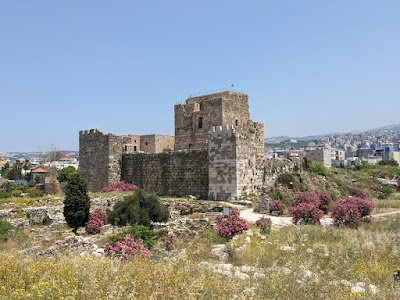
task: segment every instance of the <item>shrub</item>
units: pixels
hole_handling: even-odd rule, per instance
[[[65,192],[64,209],[63,213],[66,221],[69,227],[73,228],[73,232],[76,233],[78,228],[85,226],[88,221],[89,217],[90,203],[90,199],[87,193],[86,183],[82,177],[77,173],[73,173],[70,177],[66,186],[65,187]]]
[[[288,173],[281,173],[277,178],[277,182],[287,186],[290,186],[294,181],[295,180],[292,174]]]
[[[317,197],[318,197],[320,202],[318,208],[323,211],[325,214],[328,213],[332,200],[332,199],[331,195],[323,191],[316,191],[314,192]]]
[[[399,166],[399,163],[394,159],[385,159],[380,161],[379,160],[378,165],[385,166]]]
[[[366,200],[359,198],[348,197],[346,198],[337,200],[332,207],[332,215],[334,224],[338,226],[345,227],[357,227],[361,223],[370,221],[370,216],[375,206],[374,204],[366,201]]]
[[[123,200],[116,203],[113,210],[108,212],[108,219],[111,224],[121,226],[137,224],[144,225],[149,227],[151,225],[151,221],[156,222],[165,222],[168,220],[169,216],[168,208],[164,205],[160,204],[159,197],[153,193],[148,193],[140,189],[135,191],[132,195],[124,197]]]
[[[278,200],[273,200],[270,204],[269,208],[269,212],[272,213],[272,212],[276,212],[278,216],[283,214],[284,208],[282,202]]]
[[[294,200],[294,205],[296,205],[300,203],[312,203],[319,207],[320,203],[320,200],[316,193],[312,192],[298,192],[293,195]]]
[[[123,182],[125,181],[119,181],[121,182],[114,183],[107,187],[102,189],[101,192],[106,193],[106,192],[119,191],[134,191],[138,189],[138,188],[136,185],[128,183]]]
[[[374,184],[375,185],[371,185],[370,188],[370,190],[377,192],[380,192],[380,187],[379,186]]]
[[[382,186],[381,191],[384,195],[384,197],[389,197],[391,194],[395,193],[395,189],[392,188],[387,186]]]
[[[318,208],[317,204],[313,203],[311,203],[301,202],[294,206],[290,207],[291,217],[292,215],[292,221],[296,224],[300,222],[300,224],[320,224],[320,220],[323,216],[324,212]]]
[[[1,190],[0,191],[0,198],[10,198],[11,196],[11,194],[5,191]]]
[[[143,244],[146,248],[151,249],[155,244],[157,240],[157,238],[156,234],[147,227],[143,225],[133,225],[133,226],[124,231],[119,233],[113,237],[112,236],[111,242],[115,243],[121,240],[126,236],[128,235],[132,237],[136,240],[137,240],[141,239]]]
[[[260,229],[261,234],[266,235],[270,234],[272,226],[272,222],[270,218],[262,218],[256,221],[256,226],[261,228]]]
[[[174,233],[169,233],[161,237],[161,241],[164,245],[166,249],[167,250],[169,251],[175,248],[176,244],[176,237]]]
[[[72,175],[73,174],[78,172],[79,171],[72,166],[68,166],[60,170],[57,175],[57,180],[60,182],[68,182],[68,181]]]
[[[12,197],[21,197],[22,191],[23,190],[15,189],[17,190],[13,190],[11,193]]]
[[[106,256],[119,257],[126,260],[133,257],[139,256],[144,257],[148,257],[150,254],[149,250],[144,246],[141,239],[139,239],[136,242],[132,236],[126,235],[123,239],[111,244],[107,243],[104,249]]]
[[[43,196],[43,192],[41,190],[34,188],[30,188],[26,190],[26,193],[28,193],[30,197],[34,198],[41,197]]]
[[[7,240],[8,237],[13,228],[11,224],[6,221],[7,220],[0,219],[0,241],[4,241]]]
[[[232,210],[228,216],[225,216],[221,215],[217,217],[217,226],[216,230],[217,234],[223,237],[230,238],[231,238],[236,235],[240,234],[244,231],[250,229],[250,226],[244,219],[240,218],[240,214],[239,210]]]
[[[356,197],[356,198],[367,199],[368,197],[368,193],[364,191],[364,190],[360,188],[355,187],[350,190],[350,195]]]
[[[86,232],[89,234],[96,234],[101,232],[101,228],[107,223],[107,217],[106,213],[100,210],[96,210],[90,213],[90,214],[88,223],[86,227]]]
[[[327,213],[329,209],[330,204],[332,200],[331,196],[327,193],[323,191],[315,191],[313,192],[299,192],[294,195],[294,206],[295,206],[300,203],[307,203],[314,204],[321,210],[325,213]]]

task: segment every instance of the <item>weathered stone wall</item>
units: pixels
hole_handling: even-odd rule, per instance
[[[167,152],[174,151],[175,139],[175,137],[173,136],[159,135],[155,135],[155,153]]]
[[[238,133],[236,139],[236,151],[238,187],[238,196],[260,193],[263,186],[263,157],[260,157],[258,143],[259,145],[259,140],[257,132],[249,132],[247,133]]]
[[[142,135],[141,138],[140,147],[140,151],[146,153],[156,153],[169,152],[174,150],[175,138],[172,136],[161,135],[155,134],[151,134],[153,135]]]
[[[241,196],[259,192],[263,186],[263,158],[258,155],[258,149],[257,145],[259,141],[256,132],[237,132],[233,125],[229,126],[216,126],[210,131],[208,148],[209,154],[209,199],[222,200],[230,200]]]
[[[79,145],[80,161],[79,170],[84,179],[87,181],[89,191],[98,191],[108,185],[109,175],[108,164],[109,166],[109,149],[108,136],[96,129],[80,131],[79,134]]]
[[[95,128],[90,130],[80,131],[79,139],[80,151],[80,164],[79,168],[83,178],[88,182],[88,191],[99,191],[103,188],[111,184],[121,180],[121,159],[123,154],[142,152],[153,153],[165,151],[173,149],[174,138],[169,136],[157,135],[147,135],[143,136],[135,135],[128,135],[118,136],[111,134],[104,134]]]
[[[208,168],[207,151],[201,150],[196,151],[186,151],[170,153],[148,154],[139,153],[135,154],[127,154],[122,156],[122,180],[135,184],[149,191],[155,192],[161,195],[186,195],[190,194],[195,195],[207,196],[208,190]]]
[[[185,104],[181,104],[175,105],[175,150],[196,149],[208,149],[208,133],[214,126],[227,125],[234,125],[237,129],[241,127],[247,127],[249,118],[248,96],[244,94],[229,91],[190,98],[186,100]]]
[[[208,152],[209,166],[208,172],[209,182],[209,187],[208,198],[211,200],[225,200],[232,199],[238,196],[237,179],[236,152],[236,132],[232,125],[230,126],[217,126],[212,129],[209,134]]]
[[[264,166],[263,177],[263,188],[267,191],[273,189],[277,178],[280,174],[285,173],[290,173],[297,174],[302,172],[302,159],[294,159],[290,160],[286,159],[280,160],[282,159],[271,159],[265,161],[263,165]]]

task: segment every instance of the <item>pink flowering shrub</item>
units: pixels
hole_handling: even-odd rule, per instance
[[[231,238],[236,235],[240,234],[244,231],[250,229],[250,226],[244,219],[240,218],[240,214],[239,210],[232,210],[228,216],[225,216],[221,215],[217,217],[217,226],[216,230],[217,234],[221,236],[222,237]]]
[[[138,189],[138,187],[136,185],[128,183],[123,182],[125,181],[119,181],[121,182],[114,183],[107,187],[102,189],[101,192],[106,193],[106,192],[119,191],[133,191]]]
[[[147,257],[150,255],[150,251],[144,246],[141,239],[135,241],[133,237],[127,235],[117,242],[111,244],[107,243],[104,249],[106,256],[115,257],[119,257],[122,259],[126,260],[130,258],[139,256],[143,257]]]
[[[381,190],[381,188],[377,185],[371,185],[370,188],[370,190],[377,192],[380,192]]]
[[[275,212],[278,214],[276,215],[282,215],[284,210],[284,208],[282,202],[278,200],[274,200],[270,203],[269,210],[270,213]]]
[[[168,233],[160,238],[161,243],[163,243],[166,249],[167,250],[169,251],[175,248],[176,244],[176,237],[174,233]]]
[[[316,193],[312,192],[298,192],[294,194],[294,205],[296,205],[300,203],[313,203],[318,206],[319,206],[320,202],[320,200]]]
[[[332,200],[331,196],[327,192],[321,191],[320,190],[314,192],[317,197],[318,197],[320,202],[318,208],[324,212],[325,214],[328,213]]]
[[[332,207],[332,216],[334,224],[338,226],[345,227],[358,227],[358,225],[364,222],[369,222],[371,218],[371,214],[376,205],[360,198],[346,197],[348,198],[337,200]]]
[[[300,203],[309,203],[314,204],[321,210],[325,213],[327,213],[331,204],[332,200],[331,196],[327,193],[323,191],[315,191],[311,192],[299,192],[294,195],[294,200],[295,206]]]
[[[367,199],[368,197],[368,193],[363,190],[364,189],[358,188],[355,187],[350,190],[350,195],[356,197],[356,198]]]
[[[256,226],[259,227],[260,227],[260,232],[265,235],[269,234],[271,232],[272,222],[270,218],[264,218],[264,217],[256,221]]]
[[[324,216],[324,212],[318,208],[318,206],[314,203],[310,203],[302,202],[289,208],[294,224],[300,223],[301,224],[320,224],[320,219]]]
[[[92,212],[91,212],[89,216],[89,220],[88,223],[86,227],[86,232],[89,234],[96,234],[101,232],[101,228],[107,223],[107,217],[106,213],[100,210],[96,210]]]

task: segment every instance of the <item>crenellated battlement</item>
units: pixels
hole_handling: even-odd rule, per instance
[[[97,129],[91,129],[87,130],[83,130],[79,131],[79,135],[97,134],[99,134],[97,133],[103,134],[102,132]]]

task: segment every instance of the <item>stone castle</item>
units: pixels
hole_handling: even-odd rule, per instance
[[[154,135],[130,135],[118,136],[111,134],[104,134],[97,129],[85,130],[79,132],[80,172],[87,182],[90,191],[98,191],[111,184],[121,180],[135,184],[142,188],[163,195],[195,195],[214,200],[229,200],[249,194],[257,193],[262,189],[264,177],[264,125],[250,120],[248,96],[242,93],[231,91],[223,92],[188,98],[184,104],[175,104],[175,136]]]

